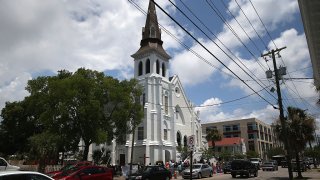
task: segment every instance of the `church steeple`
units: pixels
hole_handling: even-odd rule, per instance
[[[145,27],[142,28],[142,39],[140,43],[140,48],[136,53],[132,55],[133,58],[137,58],[147,52],[152,51],[150,50],[155,51],[160,54],[163,58],[167,60],[171,58],[165,51],[162,46],[163,42],[161,39],[161,31],[159,27],[157,17],[155,5],[153,1],[149,0],[148,12],[145,24]]]
[[[156,40],[158,44],[162,45],[161,34],[160,27],[159,29],[158,23],[155,6],[155,4],[150,0],[149,2],[147,18],[146,21],[145,26],[142,31],[142,36],[141,45],[142,45],[147,42],[152,40],[155,42]]]

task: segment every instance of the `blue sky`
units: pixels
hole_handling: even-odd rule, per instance
[[[50,1],[32,0],[0,1],[0,21],[1,25],[0,34],[0,108],[3,108],[6,101],[17,101],[28,95],[24,88],[28,80],[39,76],[56,74],[57,70],[66,69],[72,72],[81,67],[102,71],[119,79],[128,79],[133,77],[133,59],[129,56],[138,50],[141,37],[141,30],[144,25],[146,16],[126,0],[79,0]],[[265,72],[269,67],[273,69],[272,63],[264,61],[260,54],[275,48],[273,42],[279,47],[287,46],[281,53],[282,59],[277,59],[278,65],[286,66],[289,73],[285,78],[303,78],[312,77],[312,70],[309,54],[298,5],[297,0],[251,0],[253,7],[249,0],[171,0],[208,34],[210,39],[189,22],[169,1],[159,0],[155,1],[180,23],[228,67],[256,91],[263,89],[246,74],[211,41],[214,41],[221,46],[226,46],[231,52],[230,56],[257,79],[269,88],[276,86],[265,78]],[[188,35],[157,8],[159,23],[172,33],[177,38],[212,64],[218,68],[213,68],[185,49],[174,39],[162,30],[162,36],[164,47],[172,57],[170,61],[170,75],[177,74],[182,82],[187,96],[195,105],[200,112],[202,123],[252,117],[271,123],[280,113],[269,104],[256,95],[229,103],[225,103],[254,93],[240,81],[227,75],[228,71]],[[315,105],[319,97],[312,83],[312,79],[286,80],[281,84],[285,107],[293,106],[305,109],[319,121],[319,106]],[[228,23],[239,37],[242,44],[211,8],[216,6]],[[259,94],[272,104],[276,106],[276,94],[271,95],[264,90]],[[210,30],[209,32],[193,17],[184,5],[191,9],[197,16]],[[148,4],[148,0],[132,0],[140,7],[146,11]],[[268,30],[267,32],[255,12],[254,7]],[[256,33],[242,12],[241,8],[246,15],[257,32]],[[225,45],[222,45],[210,32],[214,33]],[[241,24],[242,28],[238,25],[233,16]],[[241,29],[245,29],[248,36]],[[216,69],[221,69],[224,73]]]

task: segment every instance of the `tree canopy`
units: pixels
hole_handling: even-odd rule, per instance
[[[283,141],[287,138],[289,142],[291,151],[293,152],[287,152],[290,153],[295,154],[296,160],[298,163],[300,158],[299,154],[306,148],[307,143],[309,140],[314,138],[314,133],[316,128],[315,119],[307,114],[304,110],[297,108],[293,107],[289,107],[287,108],[288,114],[288,116],[286,120],[287,134],[284,134],[284,130],[281,127],[279,121],[276,126],[276,131],[278,134],[280,140]],[[299,165],[301,164],[297,163],[298,175],[301,179],[302,176]]]
[[[101,72],[80,68],[74,73],[64,70],[59,71],[56,76],[44,76],[28,81],[26,89],[30,94],[22,102],[7,102],[1,113],[3,120],[0,126],[0,134],[6,137],[12,136],[11,145],[16,147],[5,149],[0,149],[6,153],[13,154],[19,151],[27,151],[20,148],[32,145],[33,146],[43,144],[41,139],[49,138],[56,147],[51,149],[64,152],[78,149],[79,140],[82,139],[84,144],[83,160],[87,159],[90,144],[95,143],[111,142],[114,138],[119,142],[124,142],[126,134],[130,133],[133,119],[135,124],[140,124],[143,114],[140,98],[142,91],[135,80],[126,80],[120,81],[110,76],[106,76]],[[20,135],[18,133],[25,133]]]

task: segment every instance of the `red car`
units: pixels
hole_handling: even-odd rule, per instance
[[[71,172],[72,171],[62,173],[59,178],[53,178],[56,180],[113,180],[113,170],[109,168],[101,166],[85,166],[81,167],[76,167],[72,169],[75,171]]]
[[[58,177],[59,177],[62,172],[64,172],[69,171],[75,167],[89,166],[92,165],[92,162],[87,161],[83,161],[81,162],[77,162],[73,164],[68,164],[63,167],[58,171],[54,171],[46,173],[49,176],[53,178]],[[74,171],[73,169],[72,171]]]

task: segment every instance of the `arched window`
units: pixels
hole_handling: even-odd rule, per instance
[[[147,59],[146,64],[146,74],[150,73],[150,61],[151,60]]]
[[[187,136],[185,135],[183,140],[184,142],[184,147],[187,147]]]
[[[177,142],[178,146],[181,146],[181,135],[179,131],[177,133]]]
[[[159,74],[160,74],[160,67],[159,60],[157,60],[156,63],[156,73]]]
[[[153,27],[151,27],[150,30],[150,36],[151,38],[155,38],[156,36],[155,28]]]
[[[142,73],[143,69],[143,65],[141,61],[140,60],[138,67],[138,75],[141,76],[143,72]]]
[[[162,63],[162,76],[165,77],[166,72],[165,65],[166,64]]]

